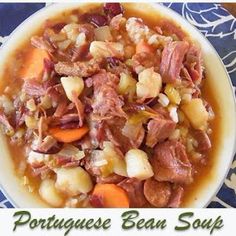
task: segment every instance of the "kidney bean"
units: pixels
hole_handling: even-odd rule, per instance
[[[122,14],[123,14],[124,10],[121,4],[119,3],[105,3],[103,9],[104,9],[104,13],[110,18],[112,18],[117,15]]]
[[[85,14],[81,16],[81,19],[86,22],[93,24],[95,27],[99,27],[104,26],[108,24],[107,19],[107,17],[103,15],[96,13],[92,13],[94,14]]]

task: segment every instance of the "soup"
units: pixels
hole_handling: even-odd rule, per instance
[[[202,60],[201,50],[181,28],[163,17],[153,18],[116,3],[90,5],[86,8],[66,12],[52,19],[47,19],[38,32],[16,52],[7,66],[2,87],[0,122],[4,133],[9,137],[9,144],[17,173],[31,192],[39,195],[45,202],[54,207],[181,207],[188,198],[202,183],[210,171],[214,158],[218,128],[218,121],[214,113],[217,109],[210,89]]]

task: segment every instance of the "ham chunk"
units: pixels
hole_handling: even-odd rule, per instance
[[[163,51],[162,53],[162,57],[160,67],[160,72],[162,76],[163,82],[169,83],[173,83],[177,80],[180,79],[180,71],[183,65],[183,63],[184,57],[187,52],[189,47],[189,43],[185,41],[176,41],[170,43],[165,46]]]
[[[115,118],[107,120],[105,123],[106,123],[105,131],[107,140],[111,141],[114,145],[119,147],[123,154],[124,154],[130,150],[130,149],[137,148],[141,145],[142,141],[144,138],[144,132],[145,134],[143,127],[141,127],[140,131],[136,137],[136,141],[132,138],[127,137],[123,131],[124,130],[126,121],[125,118],[115,117]]]
[[[153,147],[159,142],[163,141],[170,136],[173,131],[174,131],[176,124],[175,122],[169,119],[159,118],[161,119],[156,119],[150,120],[147,127],[148,129],[148,131],[146,139],[146,145],[152,148]]]
[[[189,49],[186,55],[186,59],[184,63],[185,67],[186,67],[191,78],[194,83],[199,84],[201,83],[203,75],[203,68],[202,70],[203,61],[201,52],[200,48],[194,45],[192,45]]]
[[[102,59],[91,59],[90,61],[82,62],[73,62],[75,63],[69,62],[59,62],[56,64],[55,65],[55,72],[61,75],[71,76],[88,77],[98,72],[100,69],[102,63]]]
[[[154,178],[159,181],[168,181],[173,183],[177,183],[188,184],[192,182],[192,167],[186,153],[185,148],[180,142],[176,141],[166,141],[166,142],[158,144],[155,148],[154,155],[152,158],[152,163],[154,174]]]
[[[117,185],[124,189],[127,193],[129,197],[130,203],[130,207],[143,207],[147,202],[144,196],[143,191],[143,182],[133,178],[131,179],[127,178]]]
[[[212,145],[211,146],[211,142],[206,132],[201,130],[195,130],[193,133],[194,138],[197,140],[198,144],[198,151],[202,152],[206,151],[210,149]]]
[[[124,105],[123,99],[122,97],[118,95],[117,90],[118,81],[119,81],[118,77],[111,73],[106,73],[105,71],[101,71],[101,72],[93,76],[94,95],[92,107],[94,113],[102,117],[113,117],[111,116],[125,117],[125,113],[122,109],[123,104]]]
[[[152,178],[149,179],[144,182],[144,194],[146,198],[150,204],[156,207],[166,207],[169,201],[171,194],[171,187],[170,183],[166,182],[159,182]]]

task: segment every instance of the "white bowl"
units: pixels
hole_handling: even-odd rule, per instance
[[[160,15],[172,19],[186,31],[191,37],[195,41],[201,46],[209,81],[211,86],[215,92],[214,93],[219,109],[216,114],[221,117],[220,124],[220,133],[217,156],[215,156],[216,160],[212,168],[209,180],[198,189],[185,205],[185,207],[202,207],[206,206],[222,185],[231,164],[235,149],[236,132],[236,114],[234,96],[231,82],[222,62],[217,53],[209,42],[202,34],[179,15],[173,11],[159,4],[149,4],[141,3],[137,4],[127,3],[127,7],[131,6],[139,11],[146,12],[151,16]],[[4,136],[0,134],[0,161],[1,165],[0,170],[0,182],[3,190],[10,201],[17,207],[46,207],[47,205],[34,195],[28,192],[20,183],[19,179],[15,174],[12,160]],[[42,25],[45,19],[55,16],[61,12],[75,8],[80,8],[87,3],[66,3],[64,4],[54,4],[37,12],[24,21],[11,35],[1,49],[0,74],[0,78],[3,79],[2,75],[3,71],[4,65],[11,53],[18,48],[20,43],[28,40],[33,33]]]

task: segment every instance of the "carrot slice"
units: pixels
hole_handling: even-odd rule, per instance
[[[143,53],[141,52],[153,53],[154,51],[153,47],[148,44],[148,43],[143,40],[141,40],[136,46],[136,53]]]
[[[34,78],[35,79],[40,79],[42,76],[44,68],[44,60],[45,58],[50,59],[49,54],[44,50],[36,48],[33,48],[33,49],[27,52],[23,65],[19,73],[21,78],[25,80],[26,79],[30,79]]]
[[[120,187],[114,184],[96,184],[96,185],[93,191],[92,196],[98,197],[102,202],[104,207],[111,208],[128,208],[129,206],[129,199],[126,192]]]
[[[61,142],[68,143],[79,140],[80,139],[89,131],[89,128],[86,126],[84,126],[80,128],[70,129],[62,129],[59,127],[54,127],[49,129],[49,134],[53,136],[56,139]]]

